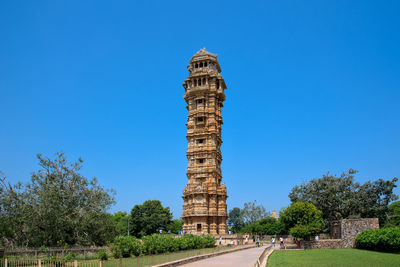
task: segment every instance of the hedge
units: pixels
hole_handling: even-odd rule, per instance
[[[400,252],[400,227],[388,227],[386,228],[365,230],[361,233],[357,235],[355,239],[356,247],[359,248],[364,249],[381,251]]]
[[[132,255],[137,256],[143,254],[147,255],[152,254],[171,252],[182,250],[206,248],[215,247],[215,238],[209,235],[198,236],[187,234],[177,237],[173,235],[166,235],[152,234],[154,235],[144,236],[141,241],[134,237],[122,236],[115,238],[114,243],[111,248],[114,258],[129,257]]]

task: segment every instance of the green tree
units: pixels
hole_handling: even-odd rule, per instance
[[[394,178],[390,181],[379,179],[373,182],[369,181],[362,185],[353,181],[357,171],[351,169],[346,172],[344,172],[338,177],[334,175],[326,174],[321,177],[294,187],[289,195],[290,200],[294,203],[307,201],[313,203],[317,208],[323,212],[323,217],[327,226],[332,221],[347,218],[378,217],[382,225],[386,220],[386,215],[388,211],[388,204],[394,200],[398,199],[397,195],[393,194],[393,190],[396,186],[397,178]]]
[[[306,202],[298,202],[290,204],[290,206],[284,209],[280,213],[280,221],[284,224],[285,230],[290,232],[293,236],[301,238],[307,238],[314,235],[318,234],[322,230],[323,222],[322,216],[322,212],[315,207],[312,203]]]
[[[252,201],[254,202],[248,202],[244,204],[244,208],[242,210],[242,216],[244,223],[252,223],[269,216],[269,214],[266,210],[262,205],[256,205],[256,200]]]
[[[79,172],[82,166],[82,158],[74,163],[68,162],[63,153],[56,153],[56,158],[52,159],[38,155],[40,169],[31,175],[31,181],[25,185],[19,184],[3,190],[0,199],[0,216],[6,220],[11,225],[4,230],[13,232],[12,234],[6,233],[6,240],[9,244],[29,246],[54,246],[62,244],[72,245],[76,244],[85,245],[103,245],[113,238],[114,230],[111,216],[105,211],[114,203],[113,192],[105,189],[98,184],[96,178],[88,179],[82,176]]]
[[[227,221],[228,226],[230,226],[233,232],[234,233],[238,232],[244,225],[243,217],[242,215],[242,211],[240,210],[241,209],[236,207],[229,211],[229,213]]]
[[[131,212],[131,224],[132,222],[131,234],[138,237],[151,234],[156,233],[160,230],[166,231],[168,226],[171,222],[172,216],[169,207],[164,208],[159,200],[147,200],[141,205],[135,205]]]
[[[282,222],[272,217],[268,217],[261,219],[259,222],[260,225],[262,230],[262,235],[268,235],[283,234],[284,232],[284,226]]]
[[[385,226],[400,226],[400,201],[398,201],[391,203],[388,207],[388,212],[387,216],[388,216],[387,222]]]
[[[266,217],[256,222],[244,225],[240,230],[241,233],[249,233],[259,235],[270,235],[283,234],[288,232],[285,232],[284,225],[278,220],[274,218],[270,217]]]
[[[131,215],[129,214],[128,216],[127,212],[118,211],[112,215],[112,219],[115,225],[116,230],[116,234],[119,236],[123,236],[128,235],[128,228],[130,228],[129,222],[130,220]]]
[[[6,177],[4,173],[0,172],[0,238],[1,236],[0,243],[1,245],[11,247],[22,245],[26,246],[26,232],[24,229],[24,201],[22,198],[22,187],[21,183],[12,186],[7,182]]]
[[[178,234],[180,230],[181,231],[182,231],[184,222],[182,219],[175,219],[170,222],[170,223],[167,227],[167,231],[169,231],[174,234]]]

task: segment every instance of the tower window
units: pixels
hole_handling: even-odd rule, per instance
[[[204,64],[204,67],[207,67],[208,63],[206,61]]]
[[[198,163],[202,164],[203,162],[204,164],[204,159],[198,159]]]
[[[196,68],[198,68],[198,64],[196,62],[195,67]]]
[[[198,99],[197,102],[198,104],[202,104],[203,103],[203,99]]]
[[[199,144],[203,144],[204,143],[204,139],[198,139],[197,142]]]
[[[203,67],[203,62],[200,63],[200,68]]]
[[[201,232],[201,224],[197,224],[197,232]]]
[[[204,118],[202,117],[198,117],[197,120],[199,122],[203,122],[204,120]]]

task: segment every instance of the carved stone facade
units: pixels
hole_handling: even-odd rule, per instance
[[[184,98],[187,104],[188,113],[187,132],[188,147],[187,152],[188,165],[187,172],[188,182],[183,192],[182,197],[184,201],[182,218],[184,221],[183,230],[188,233],[199,234],[225,234],[227,231],[226,221],[227,217],[227,204],[226,206],[227,192],[226,187],[222,181],[221,165],[222,157],[220,148],[222,143],[221,134],[221,125],[223,124],[221,112],[225,98],[224,90],[226,89],[225,82],[220,74],[221,70],[216,56],[202,48],[192,57],[188,66],[189,74],[183,85],[185,89]]]

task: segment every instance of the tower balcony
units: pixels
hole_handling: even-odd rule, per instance
[[[207,188],[206,186],[198,185],[187,185],[184,190],[183,192],[184,196],[196,194],[206,194],[207,192]]]
[[[208,214],[208,213],[207,209],[191,209],[193,210],[188,210],[184,211],[182,217],[197,216],[207,216]]]

